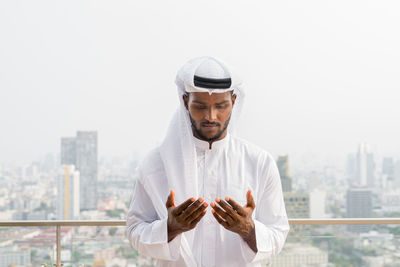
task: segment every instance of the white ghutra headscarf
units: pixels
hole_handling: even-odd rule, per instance
[[[187,92],[196,92],[221,93],[233,90],[237,97],[232,112],[228,128],[229,133],[233,135],[244,101],[244,93],[241,87],[241,82],[227,66],[218,59],[211,57],[199,57],[188,61],[178,72],[175,81],[177,86],[180,105],[174,115],[169,127],[165,138],[160,147],[160,151],[168,181],[169,189],[174,189],[176,193],[175,202],[178,205],[190,197],[198,198],[197,183],[198,179],[197,174],[197,161],[196,150],[194,142],[189,113],[184,104],[183,95]]]

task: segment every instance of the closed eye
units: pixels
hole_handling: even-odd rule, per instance
[[[196,105],[194,106],[196,110],[197,109],[202,110],[208,108],[206,106],[202,105]]]
[[[216,108],[219,109],[223,109],[227,108],[227,104],[222,104],[224,105],[216,105]]]

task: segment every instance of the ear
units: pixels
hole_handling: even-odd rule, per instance
[[[232,98],[232,108],[234,106],[236,99],[237,95],[235,94],[233,94],[231,100]]]
[[[189,98],[187,94],[183,94],[182,99],[183,97],[184,104],[186,109],[188,110],[188,104]]]

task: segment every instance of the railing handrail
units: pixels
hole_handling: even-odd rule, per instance
[[[33,226],[125,226],[127,221],[123,220],[34,220],[26,221],[18,220],[16,221],[0,221],[0,227],[9,226],[26,226],[24,227]]]
[[[311,219],[289,219],[289,224],[294,225],[345,225],[366,224],[400,224],[400,218],[339,218],[319,219],[315,219],[309,218]]]
[[[30,221],[0,221],[0,227],[21,227],[44,226],[50,226],[56,227],[56,262],[55,266],[60,267],[62,266],[61,261],[61,227],[70,226],[74,227],[77,226],[126,226],[126,220],[40,220],[34,221]],[[336,218],[322,219],[301,218],[297,219],[289,219],[289,224],[294,225],[338,225],[361,224],[400,224],[400,218]]]
[[[0,227],[15,227],[20,226],[24,227],[39,226],[126,226],[126,220],[36,220],[28,220],[24,221],[20,220],[18,221],[0,221]],[[400,218],[332,218],[322,219],[302,218],[297,219],[289,219],[289,224],[292,225],[342,225],[365,224],[400,224]]]

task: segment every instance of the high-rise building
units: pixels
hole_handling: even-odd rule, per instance
[[[281,179],[282,187],[283,192],[291,192],[292,190],[292,182],[289,173],[289,159],[288,155],[284,155],[286,156],[279,156],[277,160],[277,165]]]
[[[310,203],[309,194],[305,193],[284,192],[284,199],[286,211],[289,218],[309,218],[310,216]]]
[[[305,193],[284,192],[284,197],[285,207],[287,214],[288,218],[310,218],[310,201],[309,194]],[[310,231],[310,227],[306,225],[292,225],[288,237],[288,241],[297,241],[301,240],[304,236],[308,236]]]
[[[74,165],[80,174],[80,210],[90,210],[97,209],[97,174],[98,166],[97,131],[78,131],[76,137],[62,138],[61,143],[61,164],[65,164]]]
[[[387,175],[387,179],[388,181],[392,181],[394,177],[394,159],[391,157],[385,157],[383,158],[382,167],[382,174]]]
[[[292,180],[290,176],[289,169],[289,155],[279,156],[277,160],[277,165],[279,172],[281,180],[285,206],[286,211],[289,218],[310,218],[310,202],[309,195],[305,193],[300,193],[292,192]],[[297,240],[301,238],[301,236],[306,235],[309,231],[309,229],[303,225],[295,225],[297,226],[292,226],[289,235],[289,240]]]
[[[370,189],[364,188],[350,188],[347,192],[346,198],[347,218],[370,218],[372,215],[372,193]],[[366,232],[370,230],[370,225],[349,225],[348,230],[352,232]]]
[[[394,158],[390,157],[384,157],[382,163],[382,172],[379,180],[379,184],[381,188],[386,189],[393,189],[394,185],[394,170],[395,164]]]
[[[81,202],[81,209],[85,209],[90,210],[97,209],[97,172],[98,168],[97,145],[97,132],[83,132],[81,131],[77,133],[76,144],[76,166],[80,173],[81,181],[81,192],[80,196]]]
[[[310,192],[317,189],[321,188],[321,173],[314,171],[310,171],[312,172],[309,172],[307,180],[308,180],[308,191]]]
[[[310,192],[310,217],[313,218],[324,218],[325,216],[325,207],[326,197],[326,193],[324,190],[318,189],[314,189],[314,190]]]
[[[80,178],[79,172],[75,169],[74,165],[63,165],[58,175],[57,180],[57,219],[62,220],[67,220],[78,219],[80,210]]]
[[[353,184],[356,186],[362,186],[375,187],[375,165],[374,158],[369,145],[366,143],[361,143],[359,146],[356,157],[355,175],[355,179]]]

